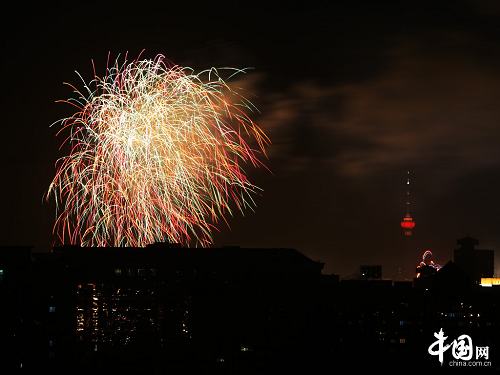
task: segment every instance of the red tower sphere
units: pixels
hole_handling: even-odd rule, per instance
[[[402,229],[405,236],[411,236],[412,234],[412,230],[415,228],[416,224],[412,217],[411,217],[410,213],[406,213],[406,214],[400,224]]]

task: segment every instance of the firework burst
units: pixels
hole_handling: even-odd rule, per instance
[[[235,209],[242,212],[254,206],[252,195],[259,189],[249,181],[242,166],[248,163],[258,168],[270,140],[249,116],[253,108],[250,102],[230,88],[214,68],[196,74],[190,69],[169,64],[162,55],[152,60],[137,60],[121,63],[117,61],[107,69],[103,79],[97,76],[81,90],[71,85],[76,97],[64,101],[78,109],[72,116],[59,121],[62,133],[66,135],[63,145],[69,146],[69,153],[57,161],[55,176],[46,195],[55,198],[57,212],[54,230],[60,243],[79,244],[83,246],[142,246],[159,241],[206,246],[212,244],[212,233],[220,222],[225,222]]]

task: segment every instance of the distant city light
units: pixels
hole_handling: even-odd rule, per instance
[[[500,278],[481,278],[480,285],[483,287],[490,287],[500,285]]]

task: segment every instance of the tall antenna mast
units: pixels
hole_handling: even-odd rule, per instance
[[[410,211],[411,201],[410,197],[411,193],[410,188],[410,171],[407,171],[406,188],[406,215],[410,215]]]

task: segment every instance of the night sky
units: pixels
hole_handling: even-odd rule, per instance
[[[479,239],[482,247],[500,249],[500,5],[495,1],[404,2],[368,1],[322,2],[306,1],[298,5],[274,6],[250,1],[225,3],[207,1],[204,7],[187,1],[152,3],[139,1],[129,4],[103,5],[98,2],[65,2],[48,7],[18,2],[3,11],[1,26],[2,54],[2,124],[1,245],[33,245],[39,251],[50,249],[55,211],[53,202],[45,203],[43,197],[53,176],[60,142],[50,124],[71,112],[71,107],[54,102],[72,95],[63,82],[78,83],[77,70],[87,79],[91,77],[91,60],[103,71],[108,53],[135,56],[144,49],[143,57],[151,58],[160,52],[178,64],[195,68],[223,67],[254,68],[235,82],[262,112],[255,119],[272,140],[267,163],[271,171],[247,169],[257,185],[263,188],[255,213],[237,214],[215,237],[215,245],[296,248],[313,259],[325,262],[325,271],[353,277],[360,264],[383,264],[384,278],[411,278],[423,249],[432,248],[437,262],[443,264],[451,259],[456,239],[469,234]],[[414,238],[404,239],[398,225],[404,213],[404,178],[408,168],[414,173],[414,215],[417,225]]]

